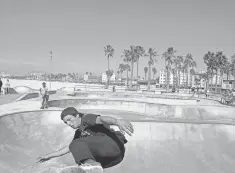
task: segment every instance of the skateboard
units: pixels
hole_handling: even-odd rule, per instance
[[[73,166],[69,166],[64,168],[57,173],[103,173],[103,170],[99,169],[100,168],[92,170],[88,170],[86,171],[79,167],[80,166],[75,165]]]
[[[85,173],[84,169],[83,171],[79,166],[70,166],[66,167],[59,171],[58,173]]]

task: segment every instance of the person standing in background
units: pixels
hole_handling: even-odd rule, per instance
[[[7,79],[6,86],[6,94],[10,94],[10,84],[9,79]]]
[[[0,94],[2,94],[2,87],[3,83],[0,77]]]
[[[40,109],[48,108],[49,94],[48,89],[45,82],[42,83],[42,88],[40,88],[40,93],[42,97],[42,104]]]

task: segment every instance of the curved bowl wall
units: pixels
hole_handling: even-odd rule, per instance
[[[235,168],[234,164],[235,160],[234,140],[235,138],[234,127],[227,125],[204,124],[147,122],[133,122],[135,132],[132,137],[126,136],[128,140],[126,147],[126,154],[123,162],[116,166],[104,171],[107,173],[156,172],[167,173],[171,172],[178,173],[204,172],[211,173],[222,173],[233,172]],[[36,164],[36,158],[47,153],[49,153],[69,144],[74,134],[74,130],[66,126],[60,119],[60,111],[52,112],[46,111],[44,112],[36,112],[16,114],[2,117],[0,119],[0,172],[8,172],[17,173],[21,172],[28,173],[54,173],[63,167],[70,165],[74,165],[74,161],[71,154],[66,155],[40,164]],[[101,114],[106,115],[111,112],[104,112]],[[116,116],[119,116],[117,112]]]

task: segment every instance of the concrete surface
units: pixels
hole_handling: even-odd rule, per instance
[[[141,172],[152,173],[156,172],[167,173],[197,173],[201,172],[214,173],[222,173],[233,172],[235,168],[235,161],[234,138],[235,140],[234,126],[209,124],[204,124],[174,123],[134,122],[135,134],[131,137],[127,136],[128,142],[126,146],[126,155],[122,163],[112,168],[106,169],[104,173],[136,173]],[[36,164],[36,158],[40,156],[58,149],[69,144],[75,131],[68,127],[60,120],[58,111],[52,112],[46,111],[42,112],[24,113],[0,117],[0,172],[9,173],[53,173],[63,167],[74,164],[71,154],[66,155],[46,162],[41,164]],[[114,115],[119,117],[119,112]],[[103,112],[104,116],[109,112]],[[145,121],[142,116],[140,120]],[[127,118],[130,115],[126,114]]]
[[[0,95],[0,105],[7,104],[12,102],[23,95],[19,94],[9,94],[7,95]]]
[[[124,173],[141,172],[152,173],[156,172],[167,173],[199,173],[203,172],[212,173],[221,173],[234,172],[235,166],[235,157],[234,142],[235,138],[234,127],[235,122],[233,117],[235,112],[234,108],[217,105],[211,101],[209,107],[205,101],[202,105],[196,102],[189,105],[179,101],[177,106],[175,101],[170,100],[165,104],[159,104],[163,100],[155,99],[138,98],[132,99],[128,98],[121,100],[122,98],[109,99],[105,98],[101,99],[84,98],[58,97],[58,95],[53,95],[50,99],[58,99],[51,102],[52,106],[47,110],[40,110],[40,100],[38,99],[17,102],[6,104],[0,106],[0,172],[9,173],[53,173],[63,167],[74,164],[71,154],[40,164],[36,164],[36,158],[44,154],[51,152],[69,144],[75,131],[60,121],[60,113],[63,108],[67,106],[74,106],[84,112],[90,112],[105,115],[109,115],[130,120],[133,124],[135,129],[135,134],[131,137],[126,136],[129,141],[126,146],[126,155],[122,163],[112,168],[106,169],[104,173]]]

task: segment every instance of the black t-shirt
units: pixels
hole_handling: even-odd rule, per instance
[[[127,141],[124,135],[119,131],[115,131],[112,129],[111,129],[109,125],[105,123],[100,124],[96,124],[96,118],[101,115],[92,114],[87,114],[83,116],[81,120],[81,124],[80,128],[76,130],[73,140],[89,136],[108,136],[115,140],[115,141],[120,142],[123,144],[127,143]]]

